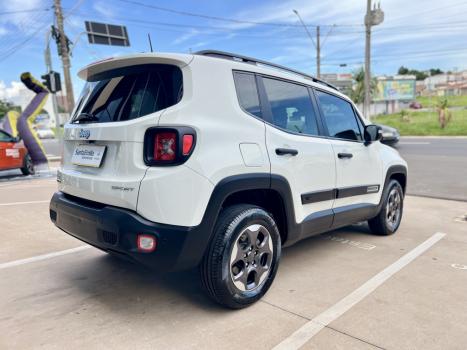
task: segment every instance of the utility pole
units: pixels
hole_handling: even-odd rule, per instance
[[[52,63],[51,58],[49,40],[50,42],[50,31],[46,31],[46,41],[45,56],[45,60],[47,72],[49,75],[52,71]],[[56,97],[56,93],[51,92],[51,97],[53,109],[53,111],[55,115],[55,122],[57,130],[59,130],[60,126],[60,120],[58,111],[58,107]],[[61,135],[59,131],[58,134],[58,138],[61,139]]]
[[[62,10],[61,4],[61,0],[54,0],[54,11],[57,24],[58,37],[59,41],[59,53],[61,57],[62,61],[64,75],[64,79],[66,91],[67,107],[67,112],[71,113],[74,106],[74,97],[72,84],[70,72],[70,60],[68,46],[68,41],[64,31],[63,15]]]
[[[316,57],[317,65],[317,77],[319,80],[320,76],[320,56],[321,52],[320,43],[320,25],[316,26],[316,45],[317,53]]]
[[[307,34],[311,40],[316,49],[317,52],[316,52],[317,78],[320,78],[320,54],[321,49],[320,40],[320,26],[316,26],[316,43],[308,29],[297,10],[293,10],[293,11],[299,19],[300,22],[304,28]]]
[[[369,121],[370,119],[371,89],[371,27],[379,24],[383,22],[384,18],[384,13],[381,9],[379,4],[372,9],[372,0],[367,0],[367,9],[364,21],[366,29],[365,52],[365,59],[364,82],[364,115]]]

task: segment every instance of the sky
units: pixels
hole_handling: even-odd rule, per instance
[[[62,0],[65,17],[65,31],[70,40],[74,42],[71,71],[76,96],[84,84],[77,76],[77,71],[82,67],[96,60],[125,54],[150,51],[146,34],[151,34],[154,51],[164,52],[186,52],[208,49],[228,51],[271,61],[312,74],[316,74],[316,49],[293,11],[299,12],[313,37],[316,33],[316,26],[320,25],[322,49],[321,68],[322,73],[345,73],[354,71],[363,65],[365,38],[363,20],[366,9],[366,0],[237,0],[233,1],[137,0]],[[394,75],[401,65],[416,69],[440,68],[444,70],[467,70],[467,0],[372,0],[380,4],[385,14],[385,22],[372,28],[372,74]],[[44,52],[47,31],[53,22],[52,0],[0,0],[0,99],[7,99],[15,102],[22,98],[22,85],[19,81],[20,73],[29,71],[38,78],[45,73]],[[128,30],[131,46],[127,48],[89,44],[84,33],[84,20],[125,25]],[[54,71],[63,71],[53,40],[51,46]]]

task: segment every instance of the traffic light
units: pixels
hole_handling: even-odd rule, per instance
[[[43,83],[51,93],[55,93],[59,91],[61,91],[61,84],[60,75],[58,72],[50,71],[49,73],[41,76],[43,80],[42,84]]]

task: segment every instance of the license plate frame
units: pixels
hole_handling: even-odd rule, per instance
[[[72,164],[80,166],[96,168],[101,168],[106,153],[107,147],[103,145],[85,144],[79,144],[74,148],[71,160]]]

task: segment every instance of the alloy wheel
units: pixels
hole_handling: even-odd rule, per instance
[[[236,288],[242,291],[250,291],[259,287],[266,279],[270,272],[274,251],[273,244],[270,233],[263,225],[257,224],[253,224],[244,229],[238,236],[233,245],[230,256],[230,276]]]
[[[394,187],[390,192],[387,200],[386,209],[386,221],[387,225],[392,229],[390,230],[395,230],[399,224],[401,216],[401,207],[402,199],[400,193],[397,188]]]

